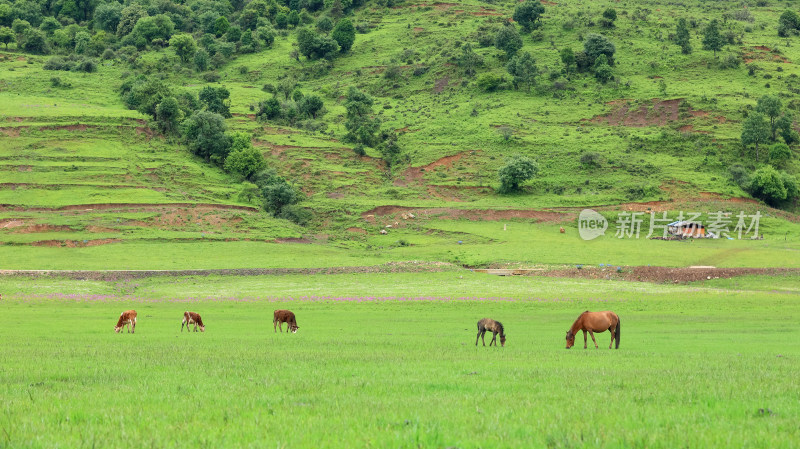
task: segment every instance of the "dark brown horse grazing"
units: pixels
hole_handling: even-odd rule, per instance
[[[276,327],[279,327],[282,333],[282,324],[285,322],[288,326],[288,331],[291,331],[292,333],[296,333],[299,327],[297,324],[296,319],[294,313],[288,310],[279,309],[274,311],[273,326],[275,331],[277,332]]]
[[[611,341],[609,346],[609,350],[616,339],[616,347],[618,350],[620,339],[620,320],[617,314],[611,311],[595,312],[591,312],[587,310],[579,316],[567,332],[566,339],[566,348],[569,349],[574,345],[575,336],[577,331],[582,330],[584,337],[584,348],[587,349],[587,339],[586,335],[588,331],[597,349],[598,347],[594,336],[594,332],[603,332],[607,330],[611,332]]]
[[[483,343],[483,346],[486,346],[484,337],[487,330],[493,332],[493,337],[490,343],[489,347],[494,343],[496,347],[496,339],[498,332],[500,335],[500,340],[501,346],[504,346],[506,339],[503,326],[500,322],[487,318],[482,318],[477,324],[478,332],[475,345],[478,346],[478,339],[480,338]]]

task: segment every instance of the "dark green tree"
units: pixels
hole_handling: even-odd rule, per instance
[[[230,24],[228,20],[225,16],[220,16],[215,20],[214,25],[214,33],[216,37],[220,37],[225,34],[226,34],[230,27]]]
[[[221,115],[207,111],[198,111],[182,122],[183,137],[191,152],[201,157],[218,165],[222,165],[229,153],[231,143],[231,138],[225,133],[226,129],[224,119]]]
[[[309,95],[311,96],[303,97],[299,106],[300,112],[313,118],[316,118],[318,113],[323,107],[323,102],[319,96],[315,95]]]
[[[48,47],[45,34],[41,31],[34,28],[27,28],[22,35],[22,39],[20,39],[21,46],[24,51],[37,54],[45,54],[49,53],[49,47]]]
[[[206,86],[200,92],[198,97],[201,104],[204,106],[207,111],[218,114],[225,118],[229,118],[232,117],[230,110],[230,99],[229,101],[230,92],[223,86],[215,88],[216,87]]]
[[[703,49],[713,51],[715,59],[716,57],[716,52],[722,49],[725,42],[721,35],[720,36],[718,21],[714,19],[703,29]]]
[[[195,55],[197,47],[193,37],[187,33],[180,33],[182,34],[177,34],[171,37],[169,41],[169,46],[171,47],[184,63],[189,62]]]
[[[373,117],[373,113],[372,108],[373,102],[372,98],[356,88],[351,86],[348,91],[347,97],[344,105],[347,112],[345,126],[348,132],[345,136],[345,140],[356,143],[361,143],[368,146],[373,146],[375,142],[375,133],[380,129],[380,119]]]
[[[230,152],[225,161],[224,170],[239,176],[244,179],[248,179],[255,174],[265,169],[267,165],[260,151],[256,149],[252,146],[250,136],[244,133],[236,133],[232,136],[232,143]]]
[[[356,35],[356,31],[351,21],[347,18],[339,20],[331,33],[331,37],[340,45],[341,52],[345,53],[349,51],[354,43]]]
[[[564,71],[569,74],[575,70],[576,62],[575,54],[571,48],[567,47],[560,50],[560,58],[565,67],[564,66]]]
[[[523,29],[524,31],[528,32],[539,27],[540,25],[540,20],[545,11],[545,9],[539,0],[527,0],[521,3],[518,3],[513,14],[513,20],[519,24]]]
[[[595,59],[595,63],[593,69],[595,76],[601,83],[605,83],[609,81],[613,78],[613,71],[607,61],[607,58],[605,54],[601,54]]]
[[[174,97],[170,96],[163,99],[156,107],[156,121],[159,127],[164,134],[171,134],[178,131],[178,126],[182,118],[183,114],[180,109],[178,102]]]
[[[130,34],[138,21],[140,19],[147,16],[148,14],[144,8],[138,3],[130,3],[129,5],[122,9],[121,16],[117,26],[117,36],[122,37]]]
[[[769,166],[763,166],[754,172],[750,177],[750,184],[749,189],[751,194],[755,197],[763,200],[769,204],[776,205],[787,199],[788,191],[780,172]]]
[[[688,28],[687,22],[685,18],[680,18],[676,26],[675,43],[681,47],[681,52],[684,54],[691,54],[692,48],[690,41],[690,34]]]
[[[776,126],[780,131],[781,136],[784,140],[787,145],[791,145],[800,142],[800,136],[797,131],[795,131],[793,127],[794,119],[792,115],[788,113],[784,113],[776,122]]]
[[[478,68],[482,66],[484,62],[483,57],[475,52],[474,51],[470,43],[465,43],[462,47],[461,55],[458,58],[457,63],[462,69],[467,77],[471,77],[475,75]]]
[[[508,63],[506,67],[508,72],[513,78],[513,83],[516,90],[521,86],[525,86],[528,92],[530,92],[532,86],[536,85],[536,77],[538,74],[538,70],[534,59],[531,54],[527,52],[523,52],[513,57]]]
[[[328,33],[332,30],[334,26],[333,22],[329,16],[323,16],[316,22],[316,28],[320,31],[324,33]]]
[[[751,112],[745,120],[743,124],[741,138],[742,145],[746,148],[750,145],[754,145],[755,149],[756,161],[757,163],[759,159],[759,146],[766,143],[769,139],[770,135],[770,127],[763,114],[756,112]]]
[[[607,28],[611,28],[615,26],[614,22],[616,21],[617,17],[617,11],[613,8],[607,8],[602,14],[603,19],[601,21],[601,25]]]
[[[264,208],[277,217],[285,207],[300,202],[300,196],[296,189],[285,180],[280,178],[262,188],[262,195],[264,198]]]
[[[340,49],[339,45],[336,40],[330,37],[319,35],[307,28],[301,28],[298,32],[298,49],[301,54],[312,60],[323,58],[328,59],[333,59]]]
[[[123,5],[115,1],[110,2],[101,4],[95,9],[93,17],[94,28],[110,32],[115,33],[122,17]]]
[[[790,161],[792,156],[792,152],[790,148],[787,144],[783,143],[775,143],[770,147],[769,154],[769,161],[772,166],[778,169],[782,168]]]
[[[770,95],[764,95],[758,99],[755,111],[763,114],[769,118],[772,141],[776,140],[777,125],[776,122],[782,111],[782,105],[781,101],[778,97]]]
[[[11,28],[3,26],[4,27],[0,27],[0,43],[4,43],[6,51],[8,48],[8,44],[14,42],[15,42],[15,36],[13,31]]]
[[[788,10],[781,14],[779,19],[778,30],[778,35],[781,37],[787,37],[794,34],[797,34],[797,30],[800,29],[800,17],[795,11]]]
[[[608,65],[613,66],[614,64],[614,55],[616,50],[614,44],[607,38],[603,35],[594,33],[590,33],[585,37],[584,44],[584,52],[588,59],[589,67],[595,67],[595,61],[601,54],[606,56]]]
[[[509,59],[514,56],[519,49],[522,48],[523,44],[521,37],[514,26],[511,24],[501,27],[498,31],[495,37],[495,47],[505,52],[506,59]]]
[[[515,155],[507,161],[506,165],[501,168],[498,173],[500,184],[499,193],[512,193],[520,190],[521,184],[528,180],[533,178],[538,172],[538,164],[534,161],[527,157],[519,155]]]

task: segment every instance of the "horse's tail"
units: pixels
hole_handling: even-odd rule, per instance
[[[616,349],[620,348],[619,347],[620,342],[621,322],[621,321],[618,317],[618,322],[617,322],[615,330],[616,342]]]

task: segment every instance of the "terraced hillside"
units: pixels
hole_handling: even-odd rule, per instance
[[[158,268],[218,268],[277,266],[361,265],[399,259],[444,260],[469,266],[514,263],[589,263],[687,265],[701,262],[725,266],[782,266],[800,249],[797,201],[766,206],[731,175],[731,166],[751,174],[770,161],[766,149],[757,162],[752,146],[742,147],[742,126],[764,94],[778,97],[787,116],[797,108],[797,36],[778,37],[777,26],[786,5],[772,1],[674,5],[656,1],[545,2],[540,28],[527,33],[511,20],[518,2],[369,2],[344,13],[358,28],[352,49],[326,62],[297,54],[299,28],[275,29],[274,43],[253,53],[236,52],[214,69],[201,70],[177,56],[174,47],[147,43],[139,50],[111,37],[104,45],[113,52],[91,73],[43,70],[51,55],[34,55],[13,42],[0,56],[0,247],[4,268]],[[259,196],[247,194],[247,182],[191,154],[180,135],[163,133],[153,117],[126,108],[119,91],[124,82],[140,75],[159,78],[175,92],[197,94],[206,86],[225,87],[230,93],[229,132],[246,132],[269,166],[304,194],[300,206],[314,214],[304,227],[264,212]],[[618,211],[762,211],[764,241],[695,243],[690,250],[663,242],[621,242],[608,235],[589,247],[577,235],[575,216],[584,207],[597,208],[613,220]],[[390,161],[377,145],[362,147],[345,139],[348,88],[356,87],[374,99],[371,110],[384,132],[397,135],[398,155]],[[566,48],[580,52],[589,33],[603,33],[615,46],[613,78],[603,84],[590,72],[565,71],[560,52]],[[287,84],[306,96],[318,94],[325,106],[314,120],[257,119],[260,105]],[[509,22],[521,33],[523,51],[536,60],[535,86],[514,90],[504,53],[493,45],[494,34]],[[498,194],[498,170],[516,153],[537,161],[539,173],[515,194]],[[718,53],[702,50],[703,31],[711,19],[718,19],[726,43]],[[693,52],[685,55],[672,40],[678,18],[688,19]],[[482,61],[471,75],[461,60],[467,42]],[[792,145],[789,160],[779,168],[790,177],[798,173],[797,150]],[[182,27],[211,52],[200,26],[188,20]],[[305,15],[311,27],[333,12],[329,6]],[[244,23],[245,3],[227,15],[231,23]],[[612,26],[602,26],[602,13],[612,7],[618,14]],[[96,23],[78,22],[90,35],[97,35]],[[554,234],[567,242],[550,249]]]

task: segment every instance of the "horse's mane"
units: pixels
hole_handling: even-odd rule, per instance
[[[504,332],[504,328],[501,322],[497,321],[495,321],[495,322],[499,328],[499,332],[501,335],[501,336],[505,335]]]

